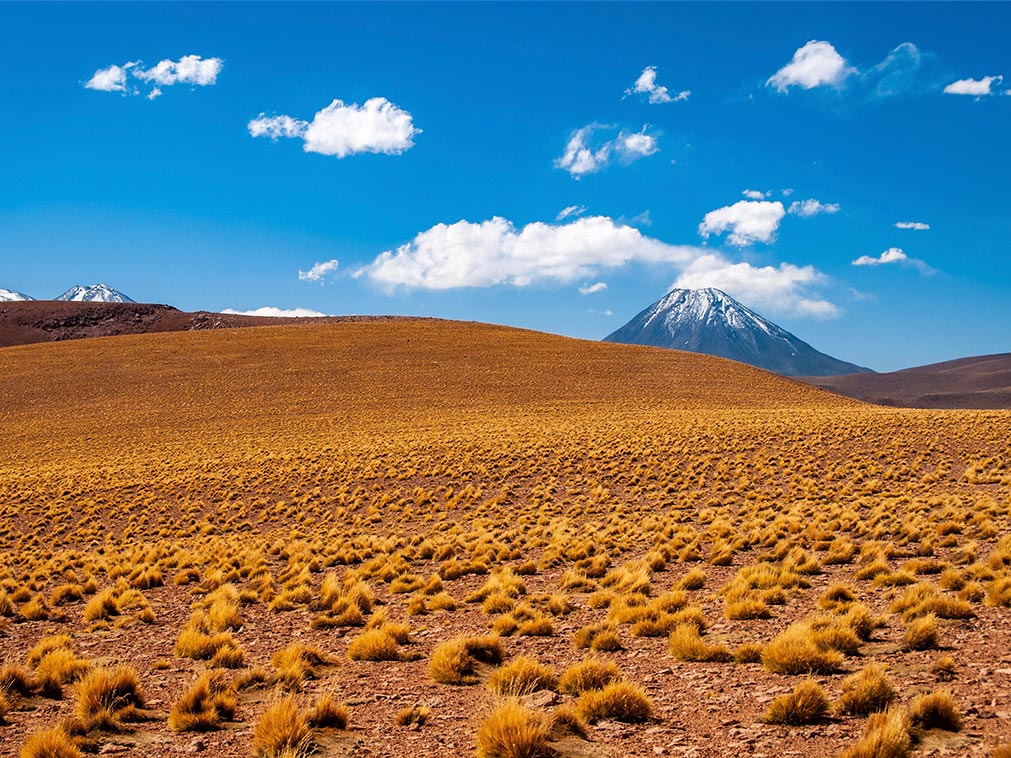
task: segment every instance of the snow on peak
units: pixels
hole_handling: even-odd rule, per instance
[[[107,302],[130,303],[135,302],[129,297],[105,284],[100,283],[88,286],[77,285],[71,288],[58,297],[56,300],[76,302]]]
[[[0,302],[31,301],[36,299],[22,293],[2,288],[0,288]]]

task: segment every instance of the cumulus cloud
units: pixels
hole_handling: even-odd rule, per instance
[[[300,281],[310,281],[315,282],[321,280],[338,269],[339,263],[337,259],[332,259],[328,261],[315,263],[308,271],[299,270],[298,277]]]
[[[147,99],[152,100],[162,95],[162,87],[178,84],[189,84],[195,86],[206,86],[215,85],[223,64],[222,59],[214,57],[205,59],[198,55],[185,55],[177,61],[166,59],[149,68],[144,68],[141,61],[129,62],[121,66],[113,65],[96,71],[92,78],[85,83],[85,87],[93,90],[135,95],[144,94]],[[145,94],[136,86],[128,84],[128,76],[145,83],[156,85]]]
[[[381,254],[370,264],[356,271],[355,276],[364,276],[386,288],[402,287],[436,290],[466,287],[485,287],[498,285],[525,286],[541,281],[566,283],[594,278],[601,270],[617,268],[635,262],[678,264],[689,261],[700,253],[698,248],[668,244],[646,236],[631,226],[617,224],[608,217],[590,216],[559,226],[536,221],[520,228],[500,216],[478,223],[462,221],[452,224],[438,224],[420,233],[410,242]]]
[[[994,83],[998,85],[1003,81],[1003,76],[997,75],[992,76],[985,76],[978,80],[970,78],[955,81],[945,86],[943,91],[947,94],[964,95],[979,97],[995,94],[993,87]]]
[[[286,317],[306,318],[313,317],[325,317],[327,314],[313,310],[299,307],[291,309],[285,309],[269,306],[265,306],[258,308],[246,311],[231,309],[225,309],[220,312],[224,314],[269,317],[273,317],[277,318]]]
[[[137,62],[129,62],[122,66],[112,65],[106,68],[97,70],[91,79],[86,82],[84,86],[89,89],[107,92],[127,93],[127,74],[132,67],[136,66]]]
[[[811,40],[796,51],[790,63],[784,66],[766,81],[766,85],[774,88],[780,92],[787,92],[790,87],[797,86],[807,90],[822,86],[838,86],[849,76],[857,72],[855,68],[849,66],[845,58],[838,53],[832,44],[826,41]]]
[[[263,113],[248,123],[247,128],[252,137],[265,136],[275,140],[282,137],[303,139],[303,151],[343,158],[357,153],[375,153],[398,155],[414,146],[413,138],[421,131],[414,126],[412,115],[383,97],[374,97],[361,104],[347,104],[338,99],[315,114],[311,123],[285,115],[267,116]]]
[[[730,206],[723,207],[707,213],[697,229],[702,238],[729,232],[727,240],[730,244],[743,247],[758,242],[768,243],[773,241],[781,220],[786,213],[782,202],[742,200]]]
[[[648,96],[648,103],[657,104],[684,101],[691,95],[690,90],[684,90],[672,96],[666,86],[658,85],[656,81],[657,72],[655,66],[647,66],[638,77],[631,88],[625,91],[626,97],[635,94],[643,94]]]
[[[585,286],[579,288],[579,293],[582,295],[587,295],[601,292],[607,289],[607,284],[604,282],[597,282],[593,284]]]
[[[771,193],[748,189],[746,189],[741,193],[747,198],[753,200],[763,200],[771,194]]]
[[[898,229],[911,230],[929,230],[931,225],[921,222],[903,221],[905,222],[897,222],[893,225]]]
[[[254,137],[266,136],[272,139],[303,137],[308,127],[308,122],[294,119],[286,115],[267,117],[262,113],[258,118],[251,120],[247,126],[250,135]]]
[[[829,214],[837,213],[840,209],[840,205],[836,203],[830,203],[824,204],[815,199],[807,199],[802,201],[795,201],[791,203],[787,212],[792,215],[796,215],[803,218],[811,217],[822,213]]]
[[[878,256],[863,255],[851,262],[853,266],[878,266],[892,264],[915,268],[923,274],[930,274],[935,271],[922,260],[909,257],[901,248],[893,247],[884,251]]]
[[[221,59],[215,57],[204,59],[197,55],[187,55],[176,61],[165,59],[149,69],[138,69],[133,72],[134,76],[143,81],[155,83],[162,86],[168,86],[180,83],[198,86],[205,86],[214,85],[221,70],[223,63]]]
[[[568,206],[558,213],[556,217],[556,221],[562,221],[567,218],[572,217],[577,217],[583,215],[587,210],[586,206],[580,205],[571,205],[573,206]]]
[[[653,154],[659,150],[656,138],[647,132],[648,127],[644,126],[640,132],[630,133],[619,131],[617,135],[609,139],[601,139],[601,135],[613,133],[614,127],[593,123],[572,132],[562,156],[555,160],[555,167],[565,170],[573,177],[577,179],[586,174],[597,172],[607,167],[615,157],[624,165]]]
[[[797,266],[789,263],[758,267],[746,262],[735,263],[718,254],[708,254],[695,259],[674,282],[674,287],[693,289],[711,287],[723,290],[754,308],[769,312],[826,319],[838,316],[842,312],[835,304],[819,296],[815,291],[818,286],[826,283],[827,278],[812,266]]]

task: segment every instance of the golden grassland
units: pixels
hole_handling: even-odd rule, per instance
[[[585,342],[494,326],[418,320],[131,336],[0,350],[0,753],[39,758],[110,749],[148,756],[195,748],[213,755],[572,755],[722,754],[739,751],[898,756],[924,749],[998,754],[1011,737],[1009,688],[1011,553],[1008,513],[1011,412],[907,411],[870,407],[728,361],[670,351]]]

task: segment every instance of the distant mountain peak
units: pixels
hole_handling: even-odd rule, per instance
[[[0,302],[29,301],[35,300],[36,299],[19,292],[6,289],[0,287]]]
[[[647,345],[677,349],[722,357],[756,366],[785,376],[823,376],[870,371],[865,368],[832,357],[820,352],[790,333],[745,306],[723,291],[713,288],[698,289],[674,289],[605,339],[610,342]]]
[[[105,284],[99,283],[89,286],[77,285],[69,289],[56,299],[60,301],[85,302],[108,302],[131,303],[136,302],[122,293]]]

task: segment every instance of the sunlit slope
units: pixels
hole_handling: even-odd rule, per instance
[[[445,321],[409,320],[366,323],[309,325],[193,333],[150,334],[8,348],[0,352],[4,425],[21,443],[62,441],[87,448],[87,439],[156,434],[164,442],[246,432],[299,435],[322,429],[388,429],[527,414],[559,416],[561,420],[587,416],[661,413],[672,410],[854,407],[855,402],[736,363],[689,353],[591,342],[496,326]]]

